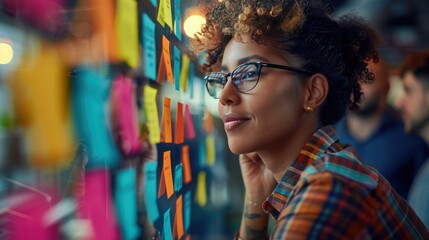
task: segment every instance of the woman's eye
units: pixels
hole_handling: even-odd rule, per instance
[[[243,73],[242,78],[242,80],[254,80],[255,77],[256,79],[257,75],[256,71],[250,71],[248,72]]]

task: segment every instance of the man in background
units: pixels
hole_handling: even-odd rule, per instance
[[[403,80],[404,94],[398,105],[404,121],[406,131],[412,133],[420,135],[429,146],[429,50],[412,56],[407,59],[403,65],[401,71],[401,76]],[[427,185],[429,184],[429,161],[426,161],[419,171],[412,185],[409,196],[409,202],[426,227],[429,228],[429,189]]]
[[[373,166],[390,182],[393,187],[403,198],[407,199],[409,189],[414,178],[419,169],[428,156],[428,149],[425,145],[424,141],[416,136],[412,136],[405,133],[402,123],[397,115],[388,106],[387,101],[387,97],[389,90],[389,79],[390,75],[388,67],[381,61],[377,63],[372,62],[368,65],[369,69],[375,76],[374,82],[369,84],[361,84],[361,86],[364,97],[359,110],[355,112],[348,112],[345,117],[335,126],[342,142],[350,144],[356,148],[364,162]]]

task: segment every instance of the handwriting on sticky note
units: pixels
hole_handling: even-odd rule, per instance
[[[167,78],[168,82],[169,82],[172,84],[174,84],[174,78],[172,70],[171,58],[170,49],[170,42],[163,34],[162,39],[162,53],[164,60]]]
[[[163,157],[163,167],[164,177],[167,195],[167,198],[169,198],[173,195],[174,191],[173,180],[172,176],[171,159],[171,151],[169,150],[170,151],[165,151]]]
[[[144,61],[145,67],[144,72],[145,76],[151,80],[155,81],[156,79],[156,53],[155,30],[155,24],[146,13],[144,13],[142,19],[143,23],[142,24],[143,27],[142,32],[142,39],[144,51]]]
[[[157,168],[158,162],[156,161],[150,161],[152,162],[147,162],[144,164],[144,168],[145,184],[144,189],[141,190],[144,191],[146,206],[148,213],[150,223],[152,224],[154,223],[156,219],[158,219],[159,215],[157,203],[157,192],[156,188],[157,182]]]
[[[175,179],[174,184],[175,192],[180,192],[181,189],[183,184],[183,178],[182,174],[183,170],[182,163],[181,163],[177,165],[176,165],[175,169],[175,173],[174,178]]]

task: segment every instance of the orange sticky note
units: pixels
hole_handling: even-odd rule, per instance
[[[189,234],[187,236],[186,234],[185,240],[191,240],[191,238]]]
[[[185,128],[186,132],[185,132],[187,139],[194,139],[195,137],[195,133],[194,126],[191,114],[189,109],[189,105],[186,104],[185,107],[185,121]]]
[[[183,212],[182,203],[183,203],[182,199],[182,195],[181,195],[177,198],[176,203],[176,212],[174,220],[173,231],[173,238],[179,237],[177,238],[180,239],[182,238],[184,234],[183,219]]]
[[[165,182],[164,169],[161,169],[161,173],[160,182],[158,190],[157,198],[158,196],[158,198],[165,194],[166,189],[165,184]]]
[[[204,130],[208,133],[210,133],[214,132],[214,118],[212,114],[208,111],[205,112],[205,113],[203,125]]]
[[[168,39],[163,35],[162,40],[162,53],[164,60],[166,70],[167,78],[168,82],[169,82],[172,84],[174,84],[174,78],[172,68],[170,50],[170,43]]]
[[[160,58],[159,66],[157,74],[156,81],[161,84],[164,84],[165,79],[166,75],[166,69],[165,64],[164,55],[162,52]]]
[[[183,104],[179,102],[178,102],[176,115],[176,119],[175,136],[175,144],[179,144],[184,142],[184,130],[183,111]]]
[[[174,191],[173,180],[172,176],[171,161],[171,150],[164,152],[163,159],[163,170],[165,185],[167,194],[167,198],[169,198],[173,195]]]
[[[189,146],[187,145],[183,146],[182,147],[182,159],[181,159],[183,167],[184,175],[183,174],[184,179],[184,183],[190,183],[192,180],[191,168],[190,164],[189,153]]]
[[[164,96],[163,121],[162,119],[163,129],[163,134],[162,132],[163,141],[166,143],[172,143],[172,129],[171,116],[170,105],[171,99]]]

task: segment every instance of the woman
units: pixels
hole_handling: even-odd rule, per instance
[[[246,192],[241,227],[236,239],[263,239],[267,237],[268,215],[275,220],[276,225],[270,236],[275,239],[353,239],[404,239],[429,238],[428,232],[405,201],[393,190],[388,182],[374,169],[363,165],[353,147],[342,145],[331,125],[337,122],[343,115],[347,107],[354,109],[362,98],[358,81],[370,82],[374,75],[368,71],[366,62],[378,60],[378,42],[376,34],[359,18],[351,16],[343,17],[337,21],[331,19],[327,7],[314,1],[291,1],[225,0],[216,2],[207,16],[207,22],[196,41],[198,49],[207,51],[207,63],[203,69],[209,74],[205,77],[207,89],[210,95],[219,99],[219,110],[227,135],[229,147],[233,153],[240,154],[240,164]]]

